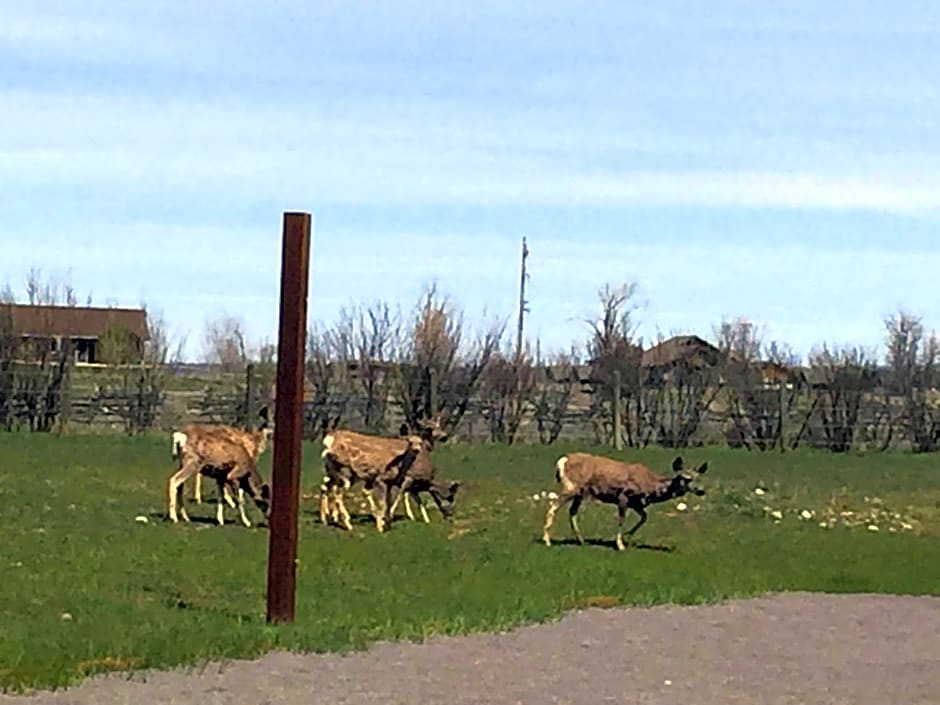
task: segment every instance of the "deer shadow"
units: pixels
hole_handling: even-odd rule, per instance
[[[582,548],[586,546],[616,550],[616,541],[612,539],[590,538],[585,538],[583,546],[578,542],[576,538],[571,537],[560,539],[552,539],[552,547],[558,546],[563,547],[575,547]],[[676,547],[671,545],[663,544],[639,543],[626,542],[626,551],[635,550],[645,550],[668,553],[672,553],[676,551]],[[542,544],[541,539],[536,539],[534,543]]]
[[[188,523],[199,527],[203,528],[207,526],[219,526],[216,516],[195,516],[190,514]],[[252,527],[244,527],[238,518],[226,517],[226,521],[222,528],[234,525],[241,528],[267,528],[268,524],[266,520],[252,520]],[[172,524],[166,512],[152,511],[146,514],[151,523],[163,523]],[[180,525],[185,525],[187,522],[180,519]]]

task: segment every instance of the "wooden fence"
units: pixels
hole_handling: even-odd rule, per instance
[[[532,400],[525,404],[511,439],[516,442],[602,443],[627,445],[662,445],[685,446],[724,444],[769,450],[806,446],[844,450],[846,436],[851,448],[882,449],[910,446],[911,432],[900,401],[868,393],[847,420],[829,413],[818,404],[822,390],[810,388],[795,390],[764,389],[762,393],[770,400],[765,407],[742,414],[739,404],[731,403],[727,395],[705,393],[710,399],[688,434],[670,434],[669,424],[689,423],[670,410],[659,409],[660,418],[653,418],[637,399],[620,398],[619,415],[609,391],[586,377],[568,384],[565,408],[558,410],[556,433],[547,428],[551,422]],[[167,431],[186,423],[250,424],[258,408],[269,401],[270,387],[248,377],[234,375],[222,380],[190,377],[182,389],[153,389],[115,377],[107,385],[75,380],[45,392],[45,400],[8,394],[3,416],[9,429],[30,428],[30,419],[41,413],[43,405],[57,409],[55,428],[75,432],[114,432]],[[346,426],[365,430],[364,413],[367,397],[346,391],[304,401],[307,437],[317,438],[321,419],[338,415]],[[506,441],[506,425],[497,423],[500,412],[492,399],[473,396],[451,438],[459,442]],[[401,403],[390,396],[384,403],[380,421],[367,430],[394,435],[405,417]],[[934,396],[925,411],[940,446],[940,401]],[[538,389],[564,385],[564,381],[542,379]],[[792,394],[785,409],[772,400]],[[671,402],[660,390],[657,403]],[[620,417],[620,434],[614,433],[616,415]]]

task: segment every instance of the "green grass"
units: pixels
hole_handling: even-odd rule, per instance
[[[419,639],[432,635],[498,629],[557,617],[566,609],[588,605],[697,603],[783,590],[938,594],[940,584],[940,467],[935,456],[835,456],[810,452],[764,455],[717,449],[684,451],[687,461],[709,460],[708,496],[687,499],[688,511],[677,512],[675,503],[654,507],[633,548],[621,554],[611,549],[616,513],[611,506],[588,504],[582,512],[582,530],[600,542],[581,547],[570,544],[566,512],[558,515],[551,550],[538,543],[546,502],[530,495],[553,488],[554,461],[566,447],[443,447],[434,453],[442,474],[463,481],[456,520],[448,526],[433,508],[431,526],[399,520],[385,536],[363,523],[353,534],[315,524],[316,498],[307,495],[302,506],[296,624],[272,629],[264,621],[267,530],[242,527],[231,510],[225,528],[206,523],[173,526],[165,520],[165,483],[172,469],[167,438],[1,436],[0,441],[0,689],[64,686],[97,671],[196,664],[203,660],[253,656],[275,647],[318,651],[360,648],[377,639]],[[311,496],[319,483],[317,448],[307,447],[303,489]],[[818,522],[828,507],[851,512],[848,525],[820,528]],[[656,449],[627,454],[666,469],[674,453]],[[194,519],[214,518],[214,489],[207,484],[208,505],[187,504]],[[878,517],[879,532],[868,531],[869,514]],[[763,507],[784,512],[778,524]],[[270,473],[271,452],[263,458],[262,472]],[[810,522],[797,517],[803,509],[816,513]],[[649,549],[662,544],[676,548],[671,552]],[[759,498],[752,491],[759,484],[768,492]]]

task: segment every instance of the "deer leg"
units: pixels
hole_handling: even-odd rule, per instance
[[[334,475],[327,469],[321,481],[319,503],[320,520],[325,526],[331,522],[338,524],[345,509],[341,496],[342,490],[339,485],[340,479]],[[343,477],[343,483],[348,486],[348,481]]]
[[[550,531],[556,512],[562,506],[573,499],[574,495],[563,495],[550,501],[543,528],[543,535],[542,539],[546,546],[551,546]]]
[[[169,480],[168,487],[168,512],[170,520],[174,523],[178,523],[177,505],[178,501],[178,490],[179,484],[175,476]]]
[[[625,504],[618,504],[618,524],[615,542],[617,550],[621,551],[625,550],[625,545],[622,538],[623,528],[623,524],[627,507]]]
[[[397,507],[403,498],[405,501],[405,505],[406,513],[410,519],[414,519],[408,500],[408,495],[407,493],[412,483],[411,479],[406,477],[404,481],[398,487],[398,491],[389,511],[390,517],[394,517]]]
[[[352,483],[348,477],[342,477],[342,487],[336,487],[334,491],[335,505],[338,516],[342,521],[347,530],[353,531],[350,514],[345,504],[344,497],[344,492],[350,488]]]
[[[648,516],[644,508],[636,506],[632,507],[636,513],[640,515],[640,520],[627,533],[632,536],[647,520]]]
[[[377,508],[373,495],[372,489],[367,487],[363,487],[362,491],[368,503],[370,511],[373,515],[375,515]]]
[[[225,481],[221,478],[217,480],[218,491],[220,499],[217,504],[217,521],[220,526],[224,525],[224,508],[225,504],[221,499],[224,495],[225,485]]]
[[[201,481],[201,473],[197,473],[194,478],[194,495],[193,500],[198,504],[202,504]]]
[[[245,527],[250,528],[252,524],[246,515],[245,511],[244,492],[240,486],[238,489],[238,499],[237,504],[241,521]]]
[[[631,538],[635,532],[646,522],[648,517],[644,508],[639,506],[633,506],[634,511],[640,516],[639,520],[627,533]],[[618,535],[618,550],[623,550],[624,546],[621,537],[622,527],[627,505],[619,506],[620,518],[619,516]]]
[[[321,481],[320,487],[319,504],[319,510],[320,520],[325,526],[329,519],[332,489],[330,477],[325,474]]]
[[[329,498],[329,512],[331,521],[337,524],[339,523],[342,515],[342,509],[345,509],[339,489],[335,488],[331,488]]]
[[[389,511],[390,516],[394,518],[397,508],[402,499],[404,492],[403,488],[399,488],[396,494],[394,499],[391,504]]]
[[[341,523],[347,530],[352,531],[353,529],[350,515],[345,505],[343,498],[343,487],[340,487],[331,477],[330,486],[329,503],[332,520],[336,523]],[[351,484],[347,478],[343,478],[343,484],[346,488]]]
[[[387,498],[389,490],[384,481],[378,480],[372,488],[378,487],[381,500],[379,506],[376,506],[373,499],[372,505],[376,509],[372,512],[376,522],[376,527],[379,533],[385,532],[386,527],[387,511],[388,509]]]
[[[340,494],[336,503],[336,507],[338,515],[336,521],[341,521],[344,527],[349,531],[353,530],[350,513],[346,507],[341,494]]]
[[[579,528],[577,517],[578,512],[582,502],[582,497],[576,495],[573,499],[569,508],[569,519],[572,530],[579,544],[584,545],[584,539]]]
[[[424,523],[428,524],[430,523],[430,519],[423,501],[418,493],[414,493],[413,496],[415,501],[418,506],[422,516]],[[406,496],[406,506],[407,508],[408,495],[412,494],[410,490]]]
[[[227,483],[223,485],[222,496],[220,501],[223,500],[232,508],[236,508],[236,503],[232,496],[231,489]],[[238,492],[243,495],[243,492],[240,487]]]
[[[189,518],[184,506],[185,502],[183,494],[183,486],[186,480],[197,472],[200,467],[192,462],[188,462],[174,474],[171,477],[168,484],[168,511],[170,519],[174,523],[178,522],[177,510],[184,521],[189,522]]]

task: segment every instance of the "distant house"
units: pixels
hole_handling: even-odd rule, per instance
[[[695,369],[703,369],[717,366],[721,360],[721,353],[719,349],[698,336],[690,335],[680,335],[665,340],[643,352],[640,363],[641,367],[650,370],[666,370],[682,365]]]
[[[25,360],[35,360],[45,353],[60,352],[68,343],[75,361],[81,363],[111,362],[108,356],[130,361],[140,359],[144,351],[144,344],[150,339],[145,310],[139,309],[82,307],[44,305],[4,304],[0,306],[0,335],[10,336],[15,343],[15,357]]]

